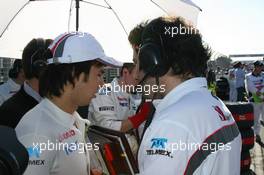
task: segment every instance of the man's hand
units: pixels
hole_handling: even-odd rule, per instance
[[[91,175],[103,175],[103,174],[102,170],[94,168],[92,168],[91,171]]]

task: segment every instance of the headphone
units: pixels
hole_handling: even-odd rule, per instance
[[[15,79],[19,76],[18,75],[22,68],[22,61],[20,59],[16,59],[13,64],[13,66],[9,71],[8,76],[13,79]]]
[[[46,40],[45,40],[41,38],[37,38],[36,41],[36,46],[37,50],[33,53],[30,59],[30,71],[33,76],[39,78],[40,73],[47,65],[46,56],[45,58],[46,48]]]
[[[149,23],[143,31],[142,38],[142,43],[139,49],[139,55],[138,53],[139,63],[139,69],[144,71],[145,72],[145,76],[142,81],[144,81],[148,76],[153,77],[160,77],[164,75],[169,71],[170,65],[167,54],[166,53],[164,48],[164,44],[161,35],[157,33],[154,29],[154,28],[153,24]],[[156,41],[154,38],[150,38],[150,37],[145,38],[145,36],[147,32],[151,32],[151,36],[156,38]]]
[[[142,44],[139,49],[138,57],[139,61],[139,70],[143,70],[145,74],[142,80],[141,80],[139,84],[141,84],[149,77],[155,77],[156,81],[156,83],[159,87],[159,77],[163,76],[164,75],[168,72],[170,67],[170,63],[168,57],[168,56],[165,51],[164,44],[161,35],[156,32],[152,23],[149,23],[143,31],[142,38]],[[155,110],[155,108],[152,104],[151,110],[150,108],[151,111],[146,121],[146,123],[143,130],[142,138],[147,128],[148,128],[152,121],[154,116]],[[147,37],[145,36],[147,32],[151,32],[151,37]],[[152,102],[157,94],[158,93],[154,93],[153,97],[152,98]]]

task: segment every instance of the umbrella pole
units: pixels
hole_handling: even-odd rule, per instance
[[[76,8],[75,6],[76,10],[76,31],[78,31],[79,27],[79,4],[80,0],[76,0]]]

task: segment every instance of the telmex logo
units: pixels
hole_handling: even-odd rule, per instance
[[[165,147],[165,143],[167,143],[167,139],[165,138],[155,138],[151,139],[152,144],[151,147],[152,148],[160,148],[164,149]]]
[[[27,150],[30,158],[33,157],[39,158],[41,153],[40,154],[40,150],[38,146],[36,147],[35,147],[31,146],[33,147],[28,147]]]

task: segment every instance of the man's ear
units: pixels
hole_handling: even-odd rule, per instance
[[[128,75],[129,74],[129,70],[126,68],[125,68],[121,71],[123,71],[122,74],[124,76]]]
[[[77,78],[76,76],[74,80],[75,84],[76,82],[81,80],[82,81],[87,81],[89,77],[84,74],[86,73],[83,72],[81,73],[80,74]]]

